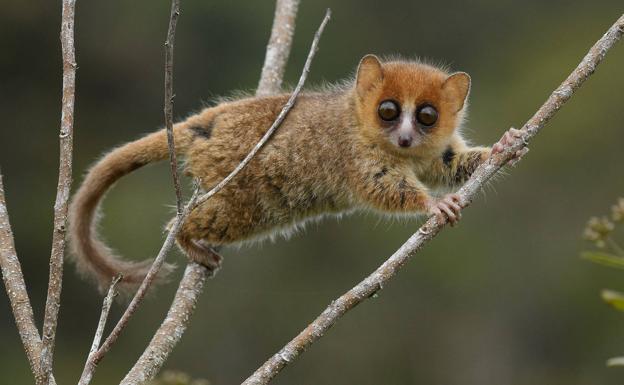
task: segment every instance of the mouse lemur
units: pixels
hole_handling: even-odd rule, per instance
[[[221,257],[214,251],[218,247],[289,232],[307,220],[329,214],[338,214],[355,210],[369,210],[386,213],[434,214],[453,223],[458,220],[461,209],[458,196],[452,193],[436,198],[429,189],[460,186],[491,153],[490,147],[469,147],[460,132],[471,82],[469,76],[464,72],[449,73],[439,68],[413,61],[380,61],[375,55],[367,55],[361,60],[354,80],[322,91],[301,93],[294,107],[276,133],[252,160],[224,189],[190,213],[177,236],[177,244],[188,257],[213,269],[219,266]],[[271,125],[288,99],[288,94],[274,96],[241,98],[210,107],[174,126],[176,153],[185,159],[185,169],[188,174],[201,180],[202,188],[209,189],[228,175],[248,153]],[[96,278],[101,287],[106,287],[114,276],[121,273],[126,284],[140,283],[150,264],[125,261],[115,255],[98,239],[96,231],[98,205],[105,192],[121,177],[142,166],[168,158],[166,131],[160,130],[111,151],[91,168],[73,200],[70,213],[70,235],[72,247],[80,268]],[[502,143],[517,132],[511,130],[493,150],[500,151]]]

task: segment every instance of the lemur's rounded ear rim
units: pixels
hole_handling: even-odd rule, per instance
[[[469,94],[471,87],[471,78],[468,73],[459,71],[451,74],[445,80],[442,85],[442,89],[448,94],[450,98],[455,99],[455,103],[457,104],[457,110],[461,110],[465,104]]]
[[[383,80],[383,72],[381,60],[375,54],[367,54],[361,59],[357,69],[356,82],[356,86],[358,93],[362,96],[367,91]]]
[[[381,68],[381,61],[377,55],[373,54],[367,54],[362,57],[362,58],[359,63],[359,64],[358,68],[362,66],[363,65],[377,65]]]

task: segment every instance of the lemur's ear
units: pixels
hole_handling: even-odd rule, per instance
[[[378,57],[372,54],[368,54],[362,58],[359,64],[357,72],[356,85],[357,92],[360,97],[364,96],[365,93],[383,80],[383,74],[381,62]]]
[[[443,83],[442,88],[448,99],[455,107],[455,112],[461,110],[464,106],[470,90],[471,80],[470,76],[464,72],[457,72],[450,75]]]

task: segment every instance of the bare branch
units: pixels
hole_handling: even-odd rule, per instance
[[[440,232],[446,223],[438,223],[433,216],[374,272],[346,293],[334,301],[309,325],[297,336],[261,366],[257,371],[244,381],[242,385],[257,385],[266,384],[272,379],[287,365],[292,362],[313,343],[317,340],[346,313],[355,306],[381,290],[385,285],[411,257]],[[529,140],[534,137],[593,72],[609,50],[624,33],[624,14],[618,20],[594,46],[568,78],[553,92],[545,103],[523,127],[523,137],[510,145],[500,154],[491,158],[479,167],[458,193],[466,204],[470,203],[480,188],[512,158],[514,153],[527,145]]]
[[[153,378],[158,372],[181,337],[187,326],[206,278],[212,273],[207,269],[191,261],[187,267],[171,307],[165,320],[161,325],[145,351],[131,370],[121,384],[127,385],[134,384],[141,384]],[[203,195],[195,202],[191,202],[186,206],[193,208],[207,200],[227,184],[252,158],[275,131],[295,104],[297,98],[302,89],[310,69],[311,63],[318,48],[318,44],[322,33],[331,16],[329,8],[315,36],[297,86],[291,96],[270,128],[265,135],[238,166],[222,181],[207,193]],[[183,223],[188,213],[186,209],[181,217],[176,219],[176,225]],[[171,231],[170,235],[178,232],[177,228]],[[105,343],[100,350],[104,349]]]
[[[176,201],[177,215],[180,216],[182,212],[182,196],[178,172],[178,168],[175,147],[173,128],[173,101],[174,97],[173,90],[173,55],[176,27],[179,14],[179,0],[172,0],[171,7],[171,11],[167,36],[165,44],[165,90],[164,111],[167,136],[170,160],[170,165],[176,197]]]
[[[41,349],[41,342],[38,330],[35,325],[33,312],[26,288],[20,263],[17,256],[14,244],[14,240],[9,220],[4,191],[2,177],[0,174],[0,265],[6,290],[19,333],[32,371],[35,376],[36,383],[40,384],[43,378],[41,373],[39,360]]]
[[[65,249],[65,238],[69,198],[71,189],[72,173],[73,130],[74,116],[75,82],[77,64],[75,60],[74,33],[75,5],[76,0],[63,0],[60,38],[62,51],[63,65],[62,108],[60,131],[60,154],[59,175],[56,198],[54,208],[54,224],[50,263],[49,280],[43,327],[42,338],[41,366],[43,374],[43,383],[47,385],[49,376],[52,370],[54,347],[62,285],[63,265],[63,260]]]
[[[266,51],[265,59],[256,95],[261,96],[279,93],[281,90],[282,81],[290,51],[295,28],[295,22],[299,4],[299,0],[277,0],[272,29],[268,45]]]
[[[112,280],[112,281],[107,294],[103,302],[102,309],[98,324],[86,363],[78,385],[86,385],[90,383],[94,370],[93,368],[88,368],[91,362],[91,358],[97,351],[100,344],[113,300],[116,295],[116,286],[123,276],[119,275]]]
[[[194,262],[190,262],[187,266],[171,306],[164,321],[137,362],[119,385],[142,384],[154,378],[167,359],[170,353],[181,338],[189,323],[204,284],[211,272],[206,268]]]
[[[76,64],[75,60],[74,33],[75,0],[63,0],[62,7],[61,34],[60,32],[63,64],[62,109],[60,135],[60,153],[59,176],[54,211],[54,227],[50,263],[49,282],[43,326],[43,341],[40,337],[34,322],[34,316],[15,249],[4,197],[4,192],[0,175],[0,263],[6,288],[19,332],[37,385],[56,384],[52,375],[53,353],[62,285],[63,259],[65,247],[65,232],[72,175],[72,159]]]

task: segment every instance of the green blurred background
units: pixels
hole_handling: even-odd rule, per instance
[[[591,79],[533,142],[530,154],[509,176],[493,182],[467,211],[460,226],[443,232],[405,267],[379,295],[350,312],[328,334],[273,382],[277,384],[460,384],[464,385],[621,384],[624,370],[605,368],[605,359],[624,352],[624,318],[598,300],[601,287],[624,288],[621,273],[579,259],[581,229],[590,215],[603,212],[624,190],[622,147],[624,139],[624,47],[619,43]],[[302,1],[286,80],[295,84],[314,32],[328,6],[334,15],[321,41],[308,83],[332,82],[350,75],[362,54],[425,56],[471,73],[473,81],[468,135],[478,144],[494,143],[508,126],[521,126],[624,9],[621,0],[580,1],[498,0],[428,2],[400,0]],[[317,315],[332,300],[374,269],[417,229],[418,223],[381,220],[371,214],[316,224],[291,240],[225,251],[224,269],[208,283],[190,328],[166,366],[219,384],[238,384]],[[2,5],[0,51],[0,160],[16,242],[38,321],[42,318],[57,170],[61,75],[59,39],[60,1],[10,0]],[[77,1],[76,45],[78,65],[75,134],[75,188],[86,168],[106,150],[162,126],[163,51],[170,1]],[[273,16],[274,1],[182,1],[175,48],[175,114],[182,119],[215,97],[256,87]],[[104,204],[103,234],[124,255],[140,260],[155,254],[163,240],[162,227],[172,215],[173,191],[165,163],[139,171],[117,185]],[[100,312],[101,296],[68,265],[66,270],[55,363],[58,384],[77,382]],[[168,308],[175,286],[174,281],[151,295],[96,373],[93,385],[117,383],[141,352]],[[0,295],[0,384],[33,383],[3,289]],[[116,319],[122,309],[118,304],[112,318]],[[185,263],[178,253],[170,258]]]

